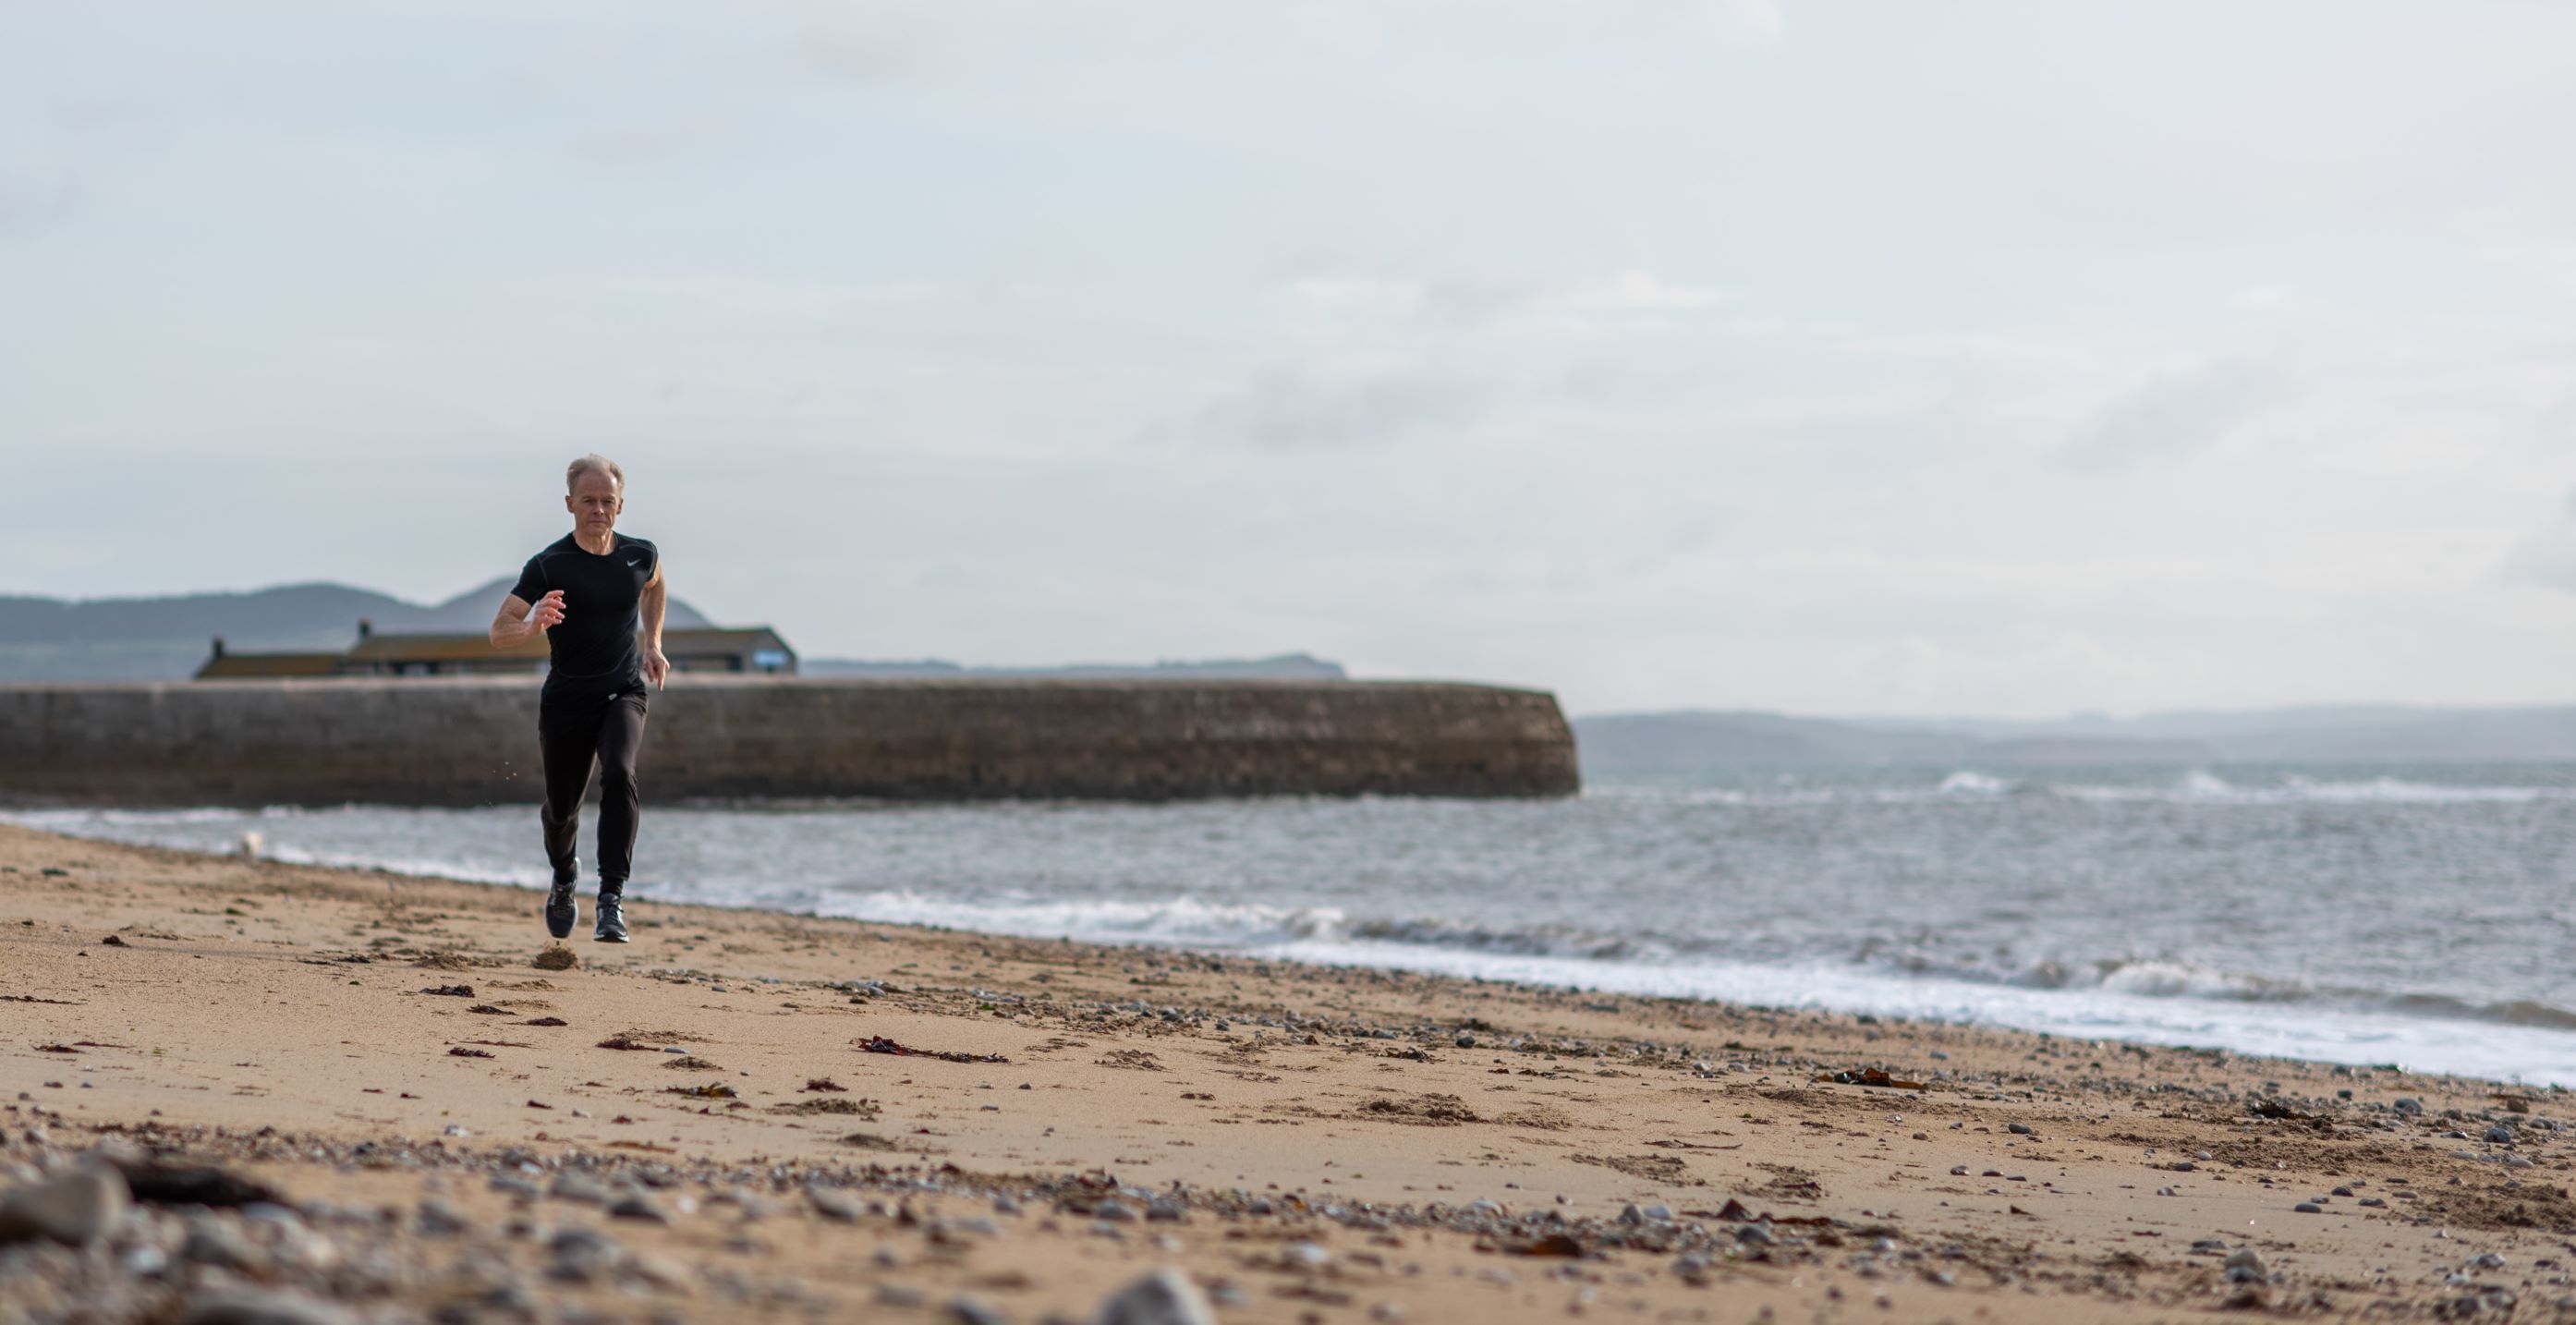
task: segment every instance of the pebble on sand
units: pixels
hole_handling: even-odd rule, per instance
[[[832,1189],[817,1186],[808,1188],[806,1194],[809,1202],[818,1215],[835,1222],[854,1223],[860,1219],[863,1210],[858,1201],[843,1193]]]
[[[84,1167],[52,1180],[15,1189],[0,1198],[0,1245],[43,1238],[73,1246],[83,1246],[103,1236],[125,1212],[131,1203],[125,1180],[111,1169]]]
[[[617,1200],[607,1208],[610,1217],[660,1224],[671,1223],[669,1215],[650,1199],[639,1194],[626,1196]]]
[[[1164,1267],[1131,1282],[1103,1302],[1095,1318],[1095,1325],[1216,1325],[1216,1316],[1206,1297],[1190,1279],[1176,1268]]]
[[[256,1290],[234,1290],[214,1294],[192,1302],[180,1325],[356,1325],[357,1317],[336,1305],[294,1293]]]

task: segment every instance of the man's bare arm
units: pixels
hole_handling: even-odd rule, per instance
[[[513,594],[507,597],[495,617],[489,631],[490,642],[497,648],[513,647],[545,632],[565,618],[562,590],[548,592],[534,605]]]
[[[642,591],[640,605],[643,624],[642,655],[647,681],[658,688],[665,684],[670,668],[662,649],[663,630],[668,598],[667,583],[662,566],[657,562],[654,575]]]

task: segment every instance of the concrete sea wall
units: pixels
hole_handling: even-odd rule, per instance
[[[653,699],[639,776],[649,800],[851,797],[921,800],[1086,798],[1142,800],[1302,794],[1521,797],[1569,795],[1579,788],[1572,734],[1553,697],[1540,691],[1439,683],[874,681],[678,676]],[[373,803],[452,806],[534,802],[542,785],[536,750],[537,683],[527,677],[392,680],[255,680],[147,685],[0,686],[0,803],[168,806]]]

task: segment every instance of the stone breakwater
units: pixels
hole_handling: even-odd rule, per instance
[[[641,777],[655,799],[1170,799],[1278,795],[1562,796],[1579,789],[1572,733],[1553,697],[1543,692],[1448,683],[1080,682],[861,681],[680,676],[654,697]],[[136,685],[0,686],[0,803],[162,806],[374,803],[459,806],[533,800],[541,787],[535,736],[537,684],[526,677],[401,680],[285,680]]]

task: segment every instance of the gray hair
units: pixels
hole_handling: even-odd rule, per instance
[[[566,471],[567,492],[571,492],[584,472],[604,472],[616,483],[622,496],[624,481],[622,469],[614,462],[596,453],[589,453],[571,462]]]

